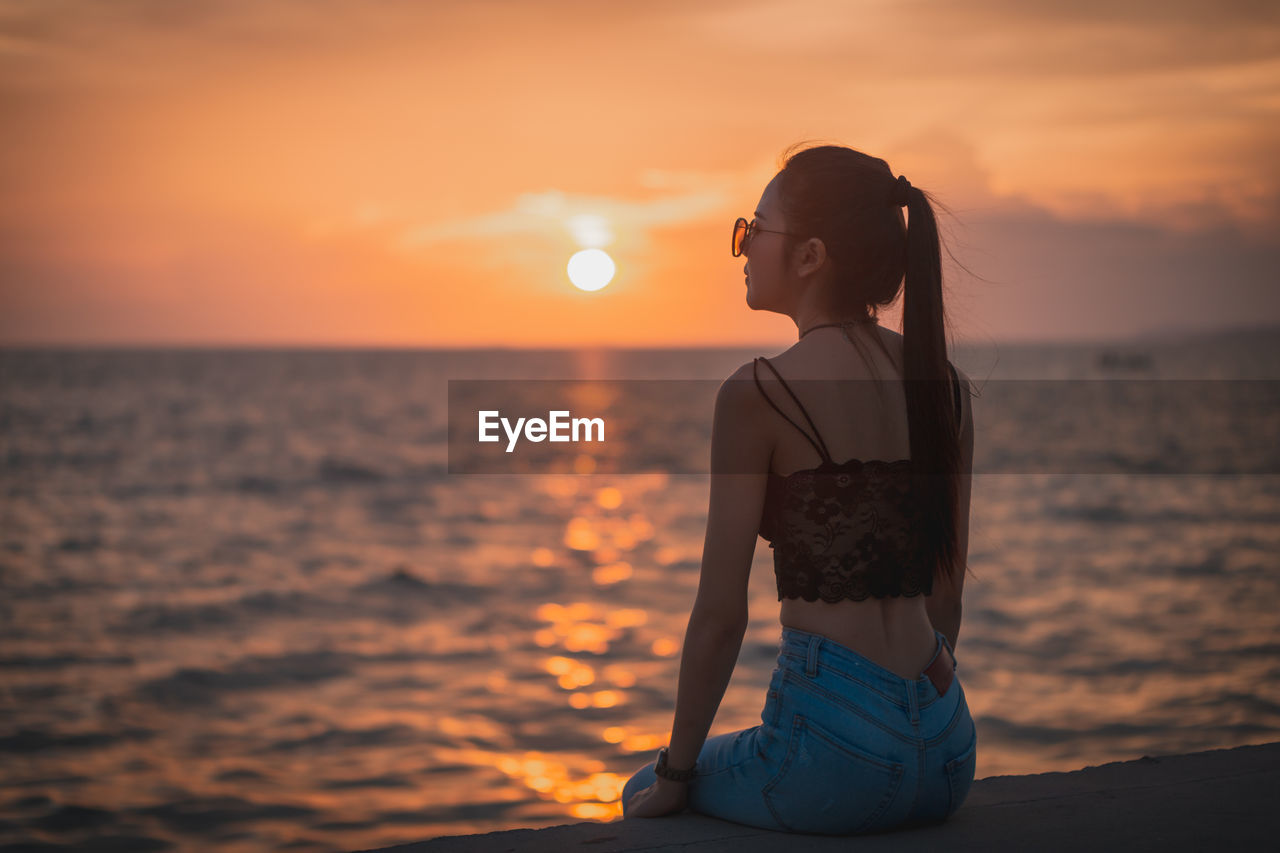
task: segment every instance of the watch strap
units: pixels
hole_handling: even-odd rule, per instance
[[[662,747],[659,751],[654,771],[657,776],[672,781],[688,781],[696,775],[697,769],[697,764],[686,770],[676,770],[669,767],[667,763],[668,759],[668,747]]]

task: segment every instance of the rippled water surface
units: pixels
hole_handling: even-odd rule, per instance
[[[0,843],[120,838],[118,849],[349,850],[461,833],[617,818],[622,784],[669,736],[683,633],[697,585],[709,478],[685,475],[460,475],[447,473],[445,388],[448,378],[723,377],[758,352],[269,352],[194,351],[3,351],[0,365]],[[991,472],[975,477],[959,673],[979,728],[978,776],[1058,770],[1141,756],[1272,741],[1280,730],[1280,479],[1266,440],[1232,432],[1228,446],[1257,455],[1260,473],[1189,473],[1195,448],[1165,447],[1161,474],[1039,470],[1025,461],[1061,451],[1046,444],[1066,417],[1114,430],[1117,459],[1150,455],[1150,443],[1099,412],[1056,412],[1049,392],[1044,402],[1008,409],[984,447],[982,398],[975,400],[979,453]],[[1108,357],[1100,347],[960,347],[956,361],[975,379],[1279,379],[1276,336],[1135,347]],[[751,582],[751,627],[711,734],[757,725],[781,630],[769,548],[760,540]],[[1218,423],[1224,413],[1183,393],[1174,415],[1192,426]],[[1259,411],[1233,423],[1272,429],[1265,382]],[[709,428],[709,411],[689,415]]]

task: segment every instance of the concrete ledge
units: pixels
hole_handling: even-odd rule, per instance
[[[991,777],[976,781],[963,807],[945,825],[847,838],[776,833],[690,813],[661,818],[591,822],[440,838],[379,849],[378,853],[534,853],[649,851],[689,851],[693,853],[763,853],[769,851],[891,850],[896,851],[978,851],[1001,850],[1077,851],[1082,849],[1176,851],[1231,849],[1274,849],[1280,830],[1280,810],[1275,808],[1280,787],[1280,742],[1236,748],[1118,762],[1065,773]]]

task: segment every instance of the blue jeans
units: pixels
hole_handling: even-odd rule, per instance
[[[707,738],[698,758],[698,774],[688,785],[688,804],[692,811],[742,824],[783,832],[848,835],[943,822],[962,805],[975,775],[977,733],[958,677],[942,696],[928,677],[905,679],[825,636],[783,627],[778,660],[758,726]],[[633,775],[624,787],[622,803],[656,781],[652,761]],[[936,630],[938,655],[947,640]]]

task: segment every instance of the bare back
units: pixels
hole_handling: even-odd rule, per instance
[[[818,330],[770,361],[792,387],[824,440],[833,461],[910,458],[905,394],[902,386],[903,336],[876,325],[848,326],[848,335],[862,345],[857,348],[838,327]],[[781,625],[826,636],[905,678],[917,678],[934,654],[936,643],[924,596],[831,601],[785,598],[781,603]],[[795,472],[812,468],[822,461],[812,445],[799,431],[779,417],[772,422],[772,471],[784,477]],[[807,423],[795,403],[771,375],[765,386],[771,398],[797,423]],[[852,384],[848,393],[834,394],[813,393],[821,388],[803,380],[883,380]]]

